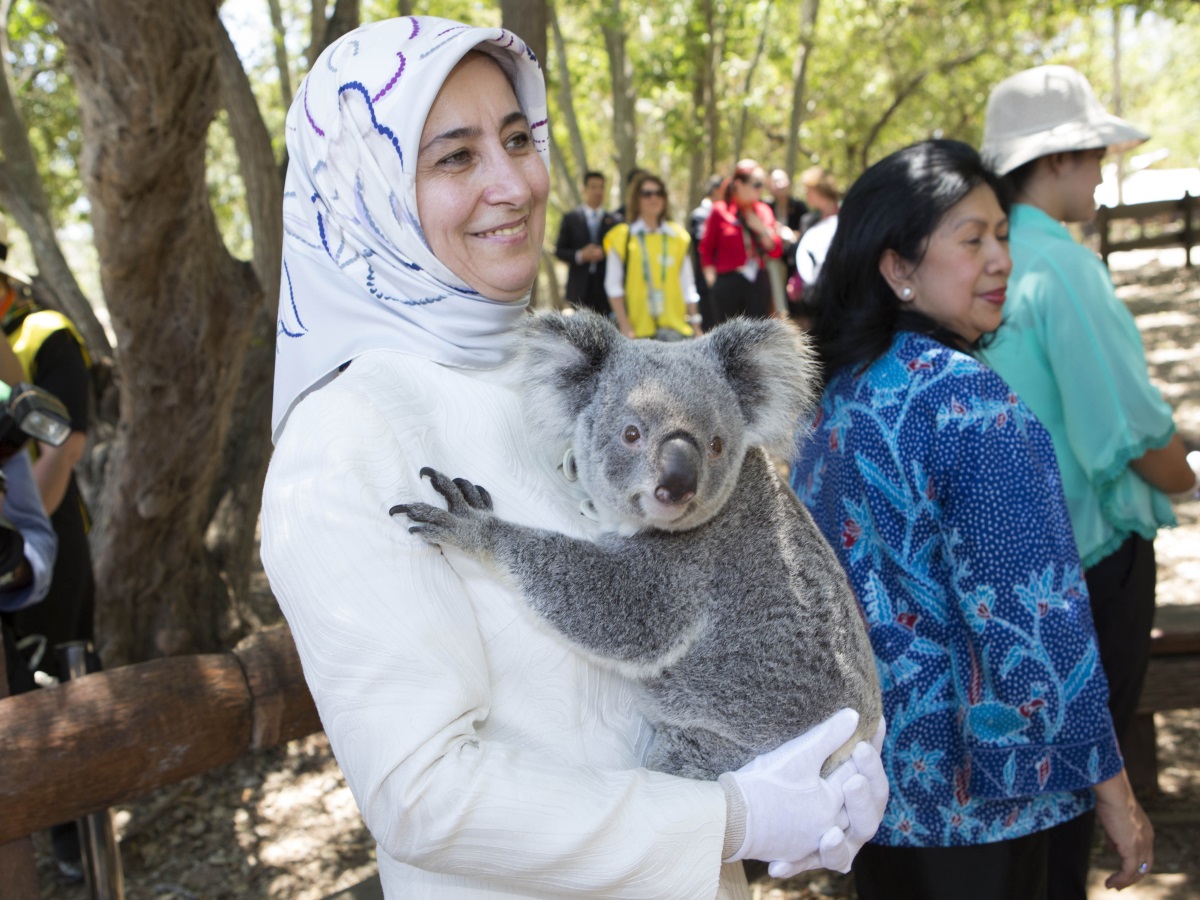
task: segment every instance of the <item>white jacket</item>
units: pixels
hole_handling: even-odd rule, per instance
[[[389,507],[408,500],[443,503],[419,472],[426,465],[486,486],[501,517],[576,535],[589,526],[567,481],[524,428],[516,389],[521,375],[510,367],[482,372],[451,368],[388,350],[361,355],[342,375],[298,403],[280,439],[267,476],[262,515],[262,555],[271,586],[292,628],[307,679],[333,749],[377,845],[384,894],[405,900],[486,897],[749,898],[741,865],[720,866],[725,821],[725,794],[719,784],[688,780],[639,768],[652,731],[636,709],[632,684],[588,661],[538,624],[511,586],[452,548],[444,554],[407,532],[408,521],[389,517]]]

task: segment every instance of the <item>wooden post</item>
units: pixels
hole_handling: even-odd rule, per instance
[[[40,896],[33,843],[31,837],[25,836],[0,845],[0,894],[11,900],[37,900]],[[4,642],[0,639],[0,700],[8,696],[7,666]]]
[[[1186,191],[1182,201],[1184,222],[1183,235],[1185,254],[1185,264],[1188,268],[1192,267],[1191,256],[1191,249],[1196,240],[1196,236],[1193,224],[1193,213],[1196,207],[1196,198]]]

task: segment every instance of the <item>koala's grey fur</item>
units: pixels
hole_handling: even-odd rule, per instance
[[[862,616],[837,558],[763,449],[790,456],[797,424],[811,409],[817,368],[802,332],[781,320],[734,319],[694,342],[629,341],[598,314],[530,316],[520,335],[532,425],[556,444],[573,447],[578,473],[606,533],[594,542],[512,524],[495,516],[487,490],[424,468],[450,509],[415,503],[394,507],[416,523],[411,529],[432,543],[456,546],[503,569],[518,582],[533,610],[575,646],[640,682],[644,714],[657,728],[647,765],[673,774],[710,779],[736,769],[849,705],[861,714],[857,733],[825,766],[826,773],[875,732],[881,713],[879,686]]]

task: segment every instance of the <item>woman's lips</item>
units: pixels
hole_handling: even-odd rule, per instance
[[[1005,302],[1006,296],[1006,288],[1002,287],[989,292],[981,293],[981,298],[988,302],[1001,305]]]
[[[525,232],[527,219],[522,217],[519,221],[504,224],[488,230],[475,232],[474,236],[478,238],[504,238],[513,237],[521,235]]]

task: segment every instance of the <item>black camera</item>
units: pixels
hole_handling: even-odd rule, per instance
[[[54,446],[59,446],[65,442],[71,433],[70,415],[64,404],[52,394],[31,384],[22,382],[12,386],[0,381],[0,456],[6,456],[20,449],[29,437]]]

